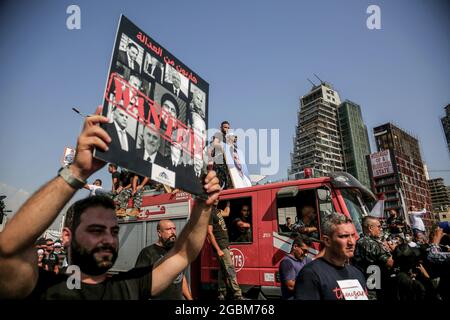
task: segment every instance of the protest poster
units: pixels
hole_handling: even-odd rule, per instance
[[[382,151],[370,154],[370,161],[372,169],[373,177],[375,178],[391,174],[395,173],[394,172],[394,170],[389,150],[382,150]]]
[[[251,187],[252,185],[251,181],[249,177],[247,167],[245,161],[245,157],[242,152],[238,149],[237,144],[237,136],[229,132],[226,137],[226,141],[222,143],[224,150],[224,154],[225,162],[228,168],[229,174],[232,180],[233,188],[240,188]]]
[[[110,119],[109,123],[102,125],[112,139],[107,152],[95,149],[94,157],[117,165],[137,174],[151,178],[153,181],[197,195],[203,194],[202,184],[199,179],[206,169],[206,159],[205,155],[209,84],[143,31],[122,15],[119,22],[104,97],[102,114]]]

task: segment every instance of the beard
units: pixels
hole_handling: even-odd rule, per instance
[[[169,250],[174,246],[176,239],[175,235],[174,237],[171,237],[165,240],[163,240],[163,244],[166,249]]]
[[[100,275],[106,273],[114,264],[117,258],[118,254],[117,250],[113,247],[109,245],[100,245],[91,250],[90,251],[83,247],[73,238],[71,244],[71,264],[78,266],[83,273],[94,276]],[[99,256],[96,254],[104,250],[109,250],[112,255],[110,256]]]

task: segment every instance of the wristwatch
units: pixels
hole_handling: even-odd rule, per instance
[[[68,183],[71,187],[75,189],[79,189],[83,188],[86,183],[86,181],[81,180],[73,175],[69,168],[69,166],[64,166],[64,167],[59,168],[58,175],[62,177],[66,183]]]

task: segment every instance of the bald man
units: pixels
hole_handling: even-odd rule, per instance
[[[147,267],[153,265],[158,261],[163,258],[174,245],[176,238],[176,225],[170,220],[160,220],[157,225],[158,242],[142,249],[137,259],[135,267]],[[175,279],[160,295],[153,299],[166,300],[192,300],[192,297],[186,277],[183,270]]]

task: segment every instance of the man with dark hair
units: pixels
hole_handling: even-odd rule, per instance
[[[117,169],[117,165],[113,164],[114,163],[109,163],[108,167],[108,171],[111,175],[112,181],[112,189],[111,191],[113,195],[116,195],[117,189],[119,188],[120,184],[120,174]]]
[[[383,293],[387,293],[389,285],[388,269],[392,268],[394,264],[391,253],[386,249],[380,239],[382,235],[382,230],[380,221],[375,217],[367,216],[362,219],[362,227],[364,236],[359,239],[356,245],[353,261],[358,268],[369,277],[371,272],[368,273],[368,266],[375,265],[379,267],[381,271],[381,284],[382,290],[369,290],[369,297],[372,299],[381,299]],[[394,251],[395,247],[393,243],[390,248],[390,251]]]
[[[177,101],[173,97],[171,94],[165,93],[161,98],[161,108],[166,111],[165,112],[169,114],[173,117],[177,119],[179,115],[179,109]]]
[[[391,234],[399,234],[403,232],[404,224],[401,217],[399,217],[397,212],[395,209],[391,209],[390,211],[390,215],[386,222],[387,222],[388,227]]]
[[[324,256],[309,263],[299,272],[295,285],[295,299],[304,300],[343,300],[353,297],[357,297],[367,300],[365,276],[356,267],[349,265],[349,261],[353,256],[355,245],[356,232],[352,220],[345,215],[334,212],[323,219],[322,224],[323,243],[325,246],[325,251]]]
[[[398,269],[395,279],[395,294],[394,299],[402,301],[422,301],[427,299],[427,288],[432,288],[429,274],[419,261],[420,250],[416,248],[412,248],[407,244],[399,244],[393,252],[395,258],[396,266]],[[432,290],[429,290],[428,294],[430,294]]]
[[[92,183],[94,184],[87,184],[83,187],[86,189],[90,191],[90,196],[99,195],[106,195],[106,193],[103,188],[102,185],[102,181],[101,179],[97,179]]]
[[[178,103],[172,95],[165,93],[161,98],[161,111],[162,109],[161,118],[162,118],[161,129],[162,131],[166,131],[168,128],[172,130],[177,130],[177,120],[179,116],[179,108]]]
[[[441,242],[444,236],[444,230],[438,224],[434,224],[430,231],[430,240],[428,245],[422,245],[426,252],[426,259],[434,273],[440,278],[439,284],[437,288],[438,291],[444,301],[450,301],[450,251],[448,246],[443,246]]]
[[[107,272],[113,265],[118,253],[119,243],[118,235],[119,227],[114,210],[115,206],[112,200],[106,197],[95,196],[76,202],[71,209],[63,233],[64,246],[68,248],[69,263],[75,268],[75,274],[70,277],[64,274],[57,275],[43,271],[38,271],[37,258],[34,242],[55,220],[60,211],[79,189],[83,187],[89,177],[104,166],[104,162],[93,157],[93,148],[105,151],[112,138],[98,125],[109,120],[101,115],[100,107],[95,114],[86,118],[83,130],[78,139],[74,162],[68,167],[61,168],[56,177],[47,183],[29,198],[10,221],[0,235],[0,299],[14,299],[29,297],[44,299],[86,299],[97,300],[142,299],[146,300],[161,293],[173,280],[182,271],[196,258],[204,243],[211,211],[211,206],[218,197],[220,187],[214,172],[210,172],[204,180],[204,187],[209,199],[196,201],[188,221],[171,251],[152,267],[135,269],[123,274],[108,276]]]
[[[204,120],[205,118],[205,110],[204,112],[205,106],[205,93],[199,89],[198,88],[196,89],[191,91],[192,93],[192,97],[190,102],[188,106],[188,110],[195,113],[199,114]]]
[[[133,71],[139,73],[141,69],[140,65],[137,61],[138,56],[139,54],[139,50],[137,45],[130,41],[127,46],[125,51],[123,51],[119,50],[118,55],[118,60],[123,63]]]
[[[212,169],[217,172],[217,176],[223,189],[227,189],[232,188],[232,183],[231,178],[229,174],[228,167],[225,161],[224,154],[224,149],[226,142],[226,135],[230,129],[230,125],[228,121],[223,121],[221,124],[220,132],[218,132],[214,135],[211,146],[208,152],[210,159],[209,163],[212,163]]]
[[[252,240],[251,218],[251,214],[250,205],[244,204],[241,208],[240,215],[232,221],[232,242],[251,242]]]
[[[116,195],[113,199],[116,204],[116,214],[119,218],[127,216],[126,212],[128,205],[129,198],[131,197],[132,191],[132,182],[134,175],[126,169],[122,167],[119,177],[119,188],[116,189]]]
[[[151,77],[160,83],[161,83],[163,79],[162,80],[163,64],[159,62],[157,58],[147,53],[147,54],[146,58],[148,63],[145,72]]]
[[[208,238],[216,254],[219,263],[218,284],[219,300],[225,300],[228,294],[232,295],[233,299],[242,300],[242,292],[237,281],[236,272],[231,257],[229,243],[228,233],[224,217],[228,217],[230,213],[230,202],[227,202],[226,207],[222,210],[217,207],[219,201],[215,200],[214,206],[208,228]]]
[[[176,240],[176,225],[170,220],[160,220],[157,225],[158,242],[142,249],[137,259],[135,267],[145,267],[153,265],[164,257],[174,245]],[[192,300],[192,296],[189,287],[185,274],[185,270],[183,270],[167,288],[161,294],[153,299],[168,300],[183,300],[184,297],[187,300]]]
[[[303,267],[308,263],[313,260],[307,256],[308,250],[311,245],[311,241],[307,237],[303,235],[299,235],[294,239],[290,253],[284,257],[279,266],[280,279],[281,285],[282,298],[288,300],[293,299],[295,294],[295,282],[298,274]]]

